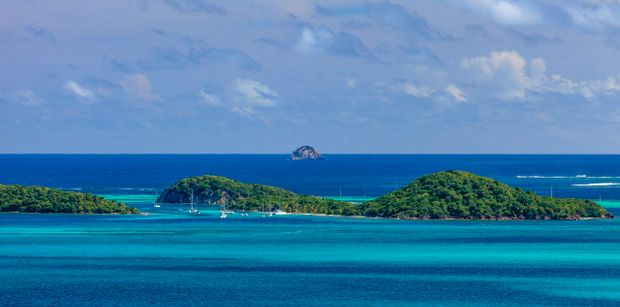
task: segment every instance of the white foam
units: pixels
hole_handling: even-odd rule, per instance
[[[529,175],[517,175],[516,178],[521,179],[616,179],[620,178],[620,176],[589,176],[581,174],[573,176],[551,176]]]
[[[602,182],[598,183],[594,183],[576,184],[572,184],[572,186],[577,187],[599,187],[616,186],[620,186],[620,182]]]
[[[79,187],[74,187],[76,188],[58,188],[61,190],[65,190],[76,191],[80,191],[83,189]]]
[[[519,175],[515,177],[521,179],[563,179],[572,178],[568,176],[547,176],[531,175],[525,176],[527,175]]]

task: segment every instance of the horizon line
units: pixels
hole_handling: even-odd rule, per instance
[[[202,153],[198,152],[115,152],[111,153],[99,152],[8,152],[4,153],[0,152],[0,155],[286,155],[290,155],[290,153],[275,152],[269,153],[233,152],[219,152],[212,153],[206,152]],[[620,155],[620,153],[533,153],[527,152],[505,153],[487,153],[483,152],[461,153],[448,153],[444,152],[430,153],[390,153],[392,152],[377,153],[367,152],[369,153],[357,152],[327,152],[320,155]]]

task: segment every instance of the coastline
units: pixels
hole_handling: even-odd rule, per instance
[[[321,217],[346,218],[362,220],[364,219],[373,220],[415,221],[574,221],[597,220],[612,219],[615,217],[588,217],[555,219],[545,218],[532,219],[522,218],[510,218],[506,217],[496,218],[456,218],[452,217],[438,218],[399,218],[362,216],[360,215],[342,215],[328,214],[310,213],[286,212],[286,215],[291,215]],[[135,215],[148,216],[152,214],[151,212],[125,213],[77,213],[55,212],[30,212],[8,211],[2,211],[0,214],[14,215],[21,214],[48,215],[61,215],[96,216],[98,215],[103,216],[124,215],[133,216]],[[260,211],[248,211],[257,214],[265,213]]]
[[[147,212],[125,213],[95,213],[81,212],[77,213],[61,212],[32,212],[10,211],[0,211],[0,214],[33,214],[54,215],[107,215],[142,215],[146,216],[151,214]]]
[[[359,219],[370,219],[389,220],[412,221],[574,221],[597,220],[615,219],[613,215],[605,217],[575,217],[559,219],[543,218],[532,219],[522,218],[511,218],[507,217],[491,218],[457,218],[453,217],[437,218],[406,218],[376,217],[356,215],[334,215],[330,214],[308,213],[293,213],[287,212],[286,215],[300,215],[305,216],[328,217]],[[260,213],[260,211],[249,211],[252,212]]]

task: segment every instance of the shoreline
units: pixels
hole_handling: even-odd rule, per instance
[[[348,218],[355,219],[370,219],[389,220],[412,221],[573,221],[596,220],[607,220],[616,218],[612,215],[604,217],[586,217],[554,219],[550,218],[539,218],[535,219],[503,217],[495,218],[458,218],[454,217],[436,218],[409,218],[387,217],[352,215],[320,214],[322,213],[298,213],[286,212],[286,215],[300,215],[305,216],[328,217]],[[249,212],[263,213],[259,211],[251,211]]]
[[[10,211],[0,211],[0,214],[35,214],[56,215],[142,215],[146,216],[151,214],[147,212],[127,213],[92,213],[82,212],[78,213],[60,212],[32,212]]]
[[[597,220],[606,220],[616,218],[613,214],[603,217],[572,217],[555,219],[551,218],[536,218],[532,219],[515,217],[500,217],[478,218],[464,217],[466,218],[448,217],[437,218],[423,217],[410,217],[406,218],[392,217],[368,216],[358,215],[345,215],[331,214],[315,213],[293,212],[286,212],[282,215],[314,216],[312,217],[330,217],[339,218],[379,220],[413,221],[574,221]],[[58,212],[31,212],[9,211],[0,211],[0,214],[25,214],[58,215],[82,215],[93,216],[98,215],[102,216],[119,215],[125,215],[132,216],[136,215],[143,216],[148,216],[156,212],[119,213],[88,213],[82,212],[78,213]],[[246,212],[261,214],[268,213],[261,211],[251,210]],[[239,212],[244,210],[235,210]]]
[[[492,221],[575,221],[598,220],[607,220],[614,219],[613,215],[609,217],[590,217],[568,218],[557,219],[545,218],[532,219],[522,218],[511,218],[507,217],[493,218],[456,218],[452,217],[438,218],[401,218],[361,216],[359,215],[340,215],[330,214],[308,213],[297,213],[287,212],[283,215],[291,215],[319,217],[346,218],[360,220],[381,220],[404,221],[471,221],[475,222]],[[150,216],[152,212],[126,213],[76,213],[54,212],[30,212],[8,211],[0,211],[0,214],[12,214],[16,215],[21,214],[48,215],[65,215],[88,216],[119,216],[123,215],[132,216]],[[248,212],[260,214],[265,212],[255,211],[248,211]]]

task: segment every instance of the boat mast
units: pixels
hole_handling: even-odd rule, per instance
[[[550,197],[553,198],[553,185],[551,185],[550,190]]]
[[[194,191],[192,188],[190,198],[190,209],[192,210],[194,209],[193,207],[194,201],[193,197],[194,195]]]

